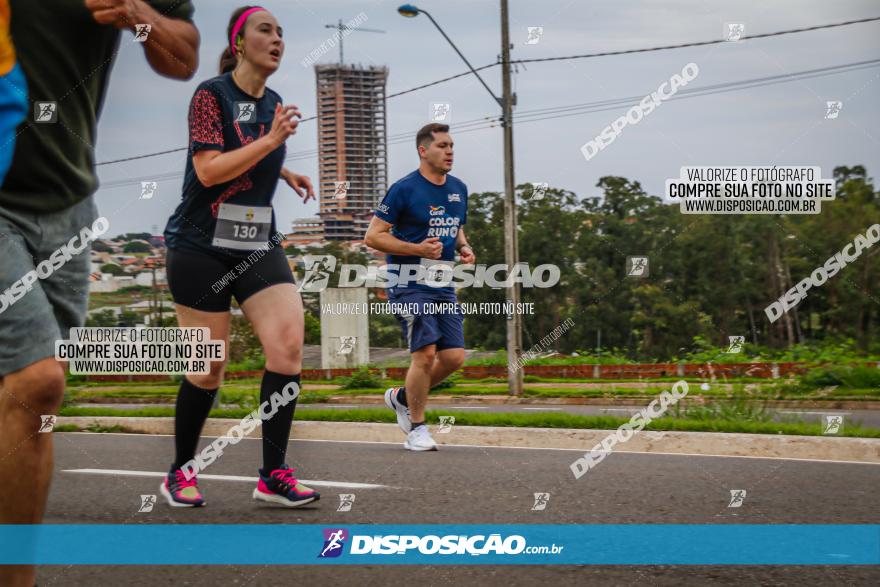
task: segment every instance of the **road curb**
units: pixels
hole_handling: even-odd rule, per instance
[[[694,455],[765,457],[858,462],[880,464],[880,439],[727,433],[661,431],[644,431],[634,435],[628,442],[616,444],[615,452],[668,453]],[[439,433],[438,427],[431,426],[435,440],[442,445],[473,445],[543,449],[569,449],[587,451],[615,431],[607,430],[469,426],[452,426],[448,433]],[[296,420],[292,436],[295,440],[319,440],[403,443],[403,435],[396,424],[341,422],[321,422]],[[99,426],[122,426],[128,432],[155,434],[173,434],[174,418],[118,417],[78,417],[59,417],[56,425]],[[208,418],[203,429],[203,436],[221,436],[238,422],[231,419]],[[258,428],[250,437],[260,437]]]

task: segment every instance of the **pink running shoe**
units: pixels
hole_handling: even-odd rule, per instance
[[[298,507],[320,499],[319,493],[307,487],[298,481],[293,475],[294,470],[285,464],[278,469],[273,470],[267,477],[261,468],[259,472],[260,477],[257,487],[253,492],[253,499],[283,505],[287,507]]]
[[[197,507],[205,505],[205,501],[197,486],[197,478],[194,476],[188,481],[181,469],[172,469],[166,477],[164,482],[160,486],[160,492],[171,506],[176,507]]]

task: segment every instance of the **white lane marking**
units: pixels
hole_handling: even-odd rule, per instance
[[[562,409],[560,408],[556,408],[534,407],[523,407],[522,410],[541,411],[559,411]]]
[[[831,410],[822,412],[814,411],[788,410],[777,410],[778,413],[794,414],[805,415],[826,415],[830,414],[845,415],[851,415],[851,412],[840,412],[836,410]]]
[[[653,451],[613,451],[617,454],[633,454],[671,456],[690,456],[716,458],[733,458],[774,460],[861,465],[880,465],[880,462],[872,462],[839,460],[743,455],[726,455],[691,453],[680,453]],[[445,448],[453,448],[458,447],[486,449],[484,448],[527,450],[571,451],[583,453],[588,452],[582,448],[564,448],[486,445],[462,444],[441,444]],[[380,441],[309,439],[293,438],[291,442],[328,442],[358,444],[375,444],[400,446],[401,442]],[[89,432],[61,432],[52,434],[77,434],[110,435],[173,437],[173,434]],[[262,440],[259,438],[249,438],[245,437],[241,440]]]
[[[63,470],[62,472],[89,474],[147,477],[153,477],[162,478],[166,476],[166,473],[160,472],[86,468],[80,469]],[[334,487],[350,489],[386,489],[391,487],[383,485],[352,482],[328,481],[310,480],[300,479],[301,482],[307,485],[311,485],[323,487]],[[206,479],[257,483],[258,477],[228,475],[198,474],[199,479]]]
[[[432,408],[433,410],[440,409],[488,409],[488,406],[437,406]]]

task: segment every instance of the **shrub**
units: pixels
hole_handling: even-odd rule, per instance
[[[384,379],[380,376],[371,372],[365,367],[361,367],[354,372],[350,377],[343,378],[342,390],[343,389],[381,388],[384,383]]]

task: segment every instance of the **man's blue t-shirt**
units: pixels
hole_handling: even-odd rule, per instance
[[[445,261],[451,265],[454,261],[456,237],[460,228],[466,223],[468,190],[461,180],[447,173],[444,185],[435,185],[416,170],[396,182],[391,186],[375,212],[376,217],[393,225],[391,234],[401,240],[412,243],[419,243],[430,237],[438,237],[443,247],[440,260],[425,259],[424,264],[431,265]],[[412,290],[433,292],[446,296],[454,293],[454,287],[436,287],[413,282],[389,288],[389,295],[393,296],[402,291]],[[421,257],[388,254],[387,264],[401,266],[423,264]],[[389,273],[399,275],[399,271],[389,269]],[[442,279],[448,281],[450,273]]]

